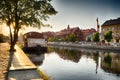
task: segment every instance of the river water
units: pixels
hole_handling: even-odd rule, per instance
[[[102,51],[91,50],[85,49],[72,48],[62,47],[49,47],[47,53],[45,53],[38,55],[32,54],[31,53],[30,58],[39,68],[39,69],[46,73],[47,75],[51,77],[52,80],[120,80],[120,52],[116,52]]]

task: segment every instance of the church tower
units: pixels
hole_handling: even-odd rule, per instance
[[[69,24],[67,28],[69,31],[70,27]]]
[[[98,18],[96,19],[97,23],[97,31],[99,34],[99,26],[100,28]]]

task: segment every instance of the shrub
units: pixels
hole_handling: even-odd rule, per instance
[[[0,34],[0,43],[7,42],[5,41],[9,40],[9,37],[7,36],[2,35],[4,34]]]

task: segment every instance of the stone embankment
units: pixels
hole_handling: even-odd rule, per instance
[[[9,50],[8,52],[9,48],[9,44],[5,43],[0,43],[0,80],[4,80],[7,72],[8,63],[9,57]]]
[[[100,45],[93,45],[87,44],[83,44],[69,43],[64,43],[54,42],[50,42],[47,44],[53,46],[57,46],[70,47],[74,47],[79,48],[92,49],[103,50],[116,51],[120,51],[120,46],[118,47],[111,46],[109,45],[110,46]]]

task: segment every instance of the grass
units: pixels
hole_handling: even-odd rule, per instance
[[[48,75],[44,73],[39,69],[37,69],[38,72],[41,76],[43,80],[52,80]]]

